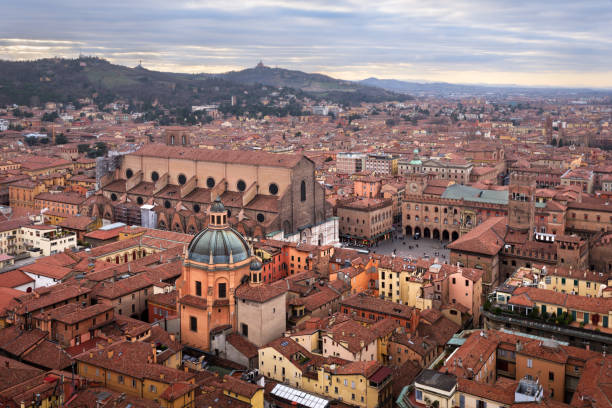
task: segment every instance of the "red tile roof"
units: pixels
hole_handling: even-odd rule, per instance
[[[12,288],[34,282],[34,280],[23,272],[19,270],[12,270],[7,272],[0,274],[0,287],[8,288]],[[18,293],[23,294],[23,291]]]
[[[295,154],[278,154],[263,152],[228,150],[213,150],[193,148],[191,147],[187,148],[156,144],[147,144],[131,155],[139,156],[154,157],[215,162],[247,164],[261,166],[281,167],[292,168],[297,165],[299,161],[306,157]]]
[[[236,289],[235,294],[236,298],[248,300],[260,303],[263,303],[286,293],[287,289],[279,285],[266,285],[264,284],[260,285],[242,284]]]
[[[506,228],[506,217],[491,217],[454,241],[446,246],[452,250],[486,254],[492,256],[497,254],[505,244],[504,239]]]

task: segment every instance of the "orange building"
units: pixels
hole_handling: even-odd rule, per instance
[[[181,281],[178,285],[179,290],[180,330],[182,343],[198,349],[207,351],[210,347],[210,333],[216,327],[229,325],[236,328],[236,321],[234,291],[244,280],[249,278],[251,261],[256,259],[251,253],[251,249],[242,235],[227,225],[227,211],[218,197],[210,208],[210,220],[208,228],[199,233],[191,242],[185,257]]]

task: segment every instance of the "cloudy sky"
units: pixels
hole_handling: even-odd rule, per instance
[[[267,65],[328,74],[340,78],[354,80],[371,77],[450,82],[558,86],[612,87],[612,1],[518,0],[481,1],[449,0],[337,0],[333,1],[235,0],[1,0],[0,59],[32,59],[57,56],[76,57],[79,53],[104,57],[115,63],[134,66],[141,60],[146,68],[179,72],[222,72],[254,66],[260,59]]]

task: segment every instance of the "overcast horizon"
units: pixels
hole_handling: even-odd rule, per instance
[[[556,1],[515,1],[510,4],[488,1],[381,1],[375,4],[360,1],[342,0],[330,5],[323,1],[298,2],[277,0],[261,0],[224,2],[218,1],[127,1],[109,0],[103,3],[72,0],[24,0],[3,5],[3,23],[0,27],[0,59],[27,60],[51,57],[75,58],[80,54],[105,58],[114,63],[134,67],[142,60],[143,67],[154,70],[193,73],[218,73],[253,67],[260,59],[268,66],[322,73],[339,79],[358,80],[370,77],[411,81],[444,82],[460,84],[612,88],[612,3],[608,1],[591,1],[576,3]]]

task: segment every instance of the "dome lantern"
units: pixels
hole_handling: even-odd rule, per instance
[[[254,256],[250,264],[250,280],[251,284],[253,284],[257,285],[262,283],[261,279],[262,279],[261,275],[263,266],[261,262],[258,258]]]
[[[238,232],[229,226],[227,222],[227,212],[218,196],[210,208],[210,221],[208,227],[195,236],[188,247],[187,260],[205,264],[209,267],[222,264],[231,268],[235,264],[241,263],[251,257],[251,250],[249,245],[243,236]]]
[[[219,196],[218,195],[214,202],[211,206],[210,211],[210,221],[209,226],[213,228],[225,228],[227,225],[227,211],[224,206]]]

